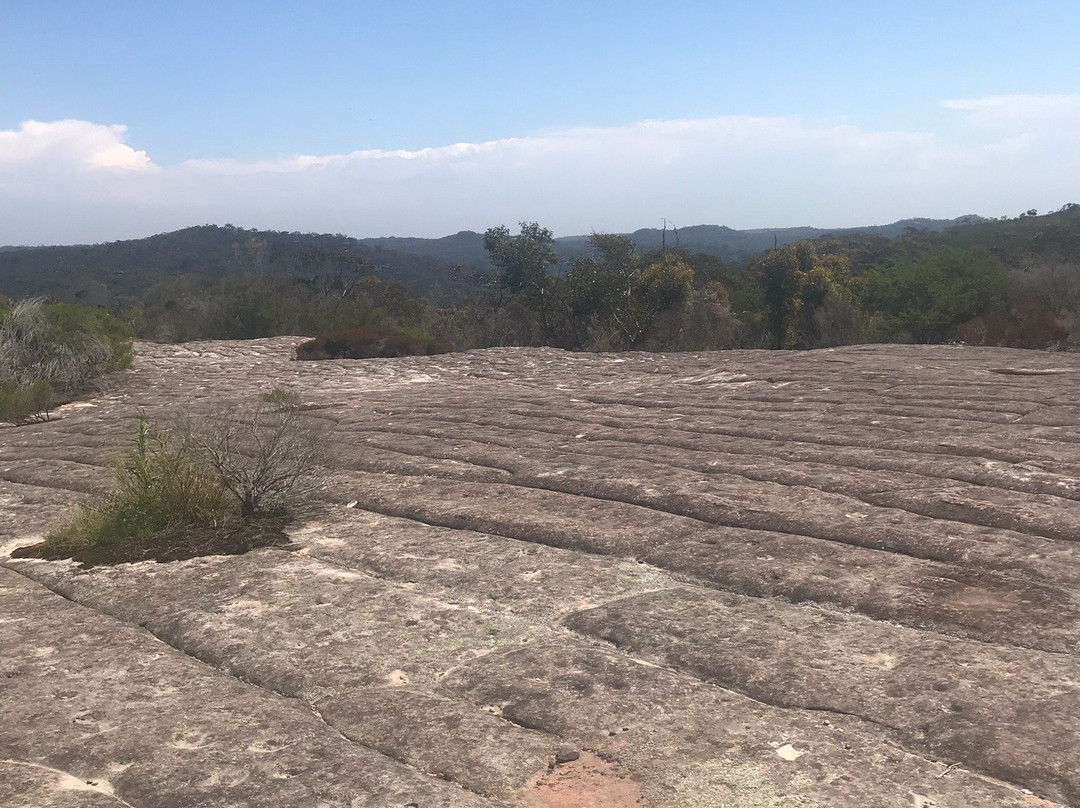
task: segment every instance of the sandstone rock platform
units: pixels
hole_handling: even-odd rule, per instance
[[[0,432],[0,806],[395,806],[520,806],[524,808],[833,806],[919,808],[1080,806],[1080,356],[955,346],[865,346],[820,351],[589,355],[516,348],[392,360],[291,362],[295,338],[139,347],[134,369],[106,395],[64,408],[55,420]],[[108,460],[130,443],[138,416],[165,423],[171,414],[249,403],[274,386],[293,390],[332,433],[331,479],[296,515],[289,549],[81,569],[75,563],[9,558],[109,481]]]

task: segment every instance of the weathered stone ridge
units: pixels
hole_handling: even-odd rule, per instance
[[[111,394],[63,410],[56,421],[0,430],[0,545],[26,544],[109,479],[108,460],[131,440],[135,420],[248,402],[275,386],[292,389],[333,434],[332,477],[289,528],[295,549],[81,570],[71,563],[5,559],[0,576],[0,804],[7,806],[665,806],[905,806],[947,808],[1080,805],[1080,405],[1080,356],[955,346],[867,346],[803,353],[571,354],[549,349],[498,349],[432,357],[310,363],[289,361],[295,338],[139,348],[135,367]]]

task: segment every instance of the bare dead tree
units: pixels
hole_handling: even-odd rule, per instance
[[[183,445],[220,478],[225,487],[239,502],[244,520],[280,510],[323,481],[327,473],[323,464],[326,446],[326,429],[320,422],[306,414],[296,401],[285,396],[265,396],[260,402],[223,408],[197,420],[188,416],[178,421],[177,430]]]

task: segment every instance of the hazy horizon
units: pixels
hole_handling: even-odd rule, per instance
[[[92,246],[98,244],[133,241],[200,227],[235,227],[246,231],[275,232],[272,228],[245,227],[234,222],[204,222],[196,224],[188,224],[177,228],[134,236],[95,242],[44,243],[36,244],[0,244],[0,249],[50,247]],[[908,220],[923,220],[948,221],[981,214],[968,213],[956,217],[940,218],[914,216],[890,221],[867,224],[848,224],[832,226],[824,226],[808,224],[783,225],[772,227],[750,228],[730,228],[738,232],[770,232],[808,228],[818,230],[854,230],[878,226],[885,226]],[[282,230],[276,232],[314,233],[320,235],[344,235],[361,241],[388,238],[437,240],[467,233],[482,235],[484,230],[465,229],[433,236],[418,236],[414,234],[390,234],[370,236],[353,236],[343,233],[313,230],[306,231]],[[640,230],[662,230],[665,226],[663,220],[659,226],[647,225],[620,230],[554,233],[555,239],[578,238],[587,238],[594,233],[601,232],[629,235]],[[677,232],[700,227],[726,227],[722,224],[697,222],[683,226],[667,220],[666,228],[675,239]],[[518,222],[498,222],[491,225],[505,224],[515,233]],[[1049,209],[1038,213],[1054,213],[1058,209]]]

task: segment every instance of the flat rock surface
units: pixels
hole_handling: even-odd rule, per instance
[[[570,354],[550,349],[496,349],[420,359],[290,362],[294,338],[258,341],[139,346],[134,367],[103,396],[63,408],[52,422],[0,429],[0,800],[3,806],[520,806],[530,808],[842,806],[916,808],[1080,806],[1080,355],[944,346],[870,346],[801,353],[750,351],[692,354]],[[135,420],[249,404],[275,386],[293,390],[331,433],[330,479],[296,514],[291,549],[82,569],[73,563],[8,558],[109,482],[108,461],[132,441]]]

